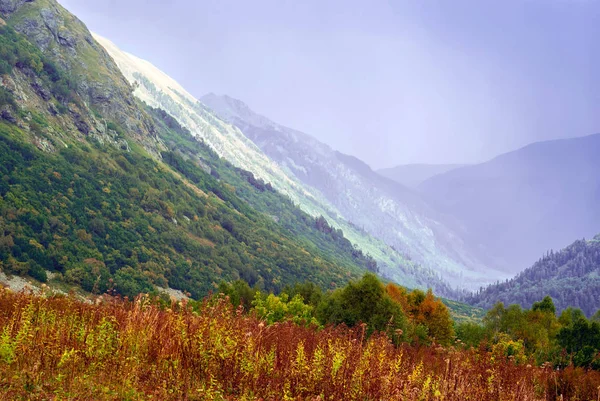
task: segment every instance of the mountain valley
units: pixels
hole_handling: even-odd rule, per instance
[[[600,220],[600,180],[598,176],[600,147],[600,134],[578,138],[538,142],[523,148],[497,157],[485,163],[460,168],[432,177],[418,186],[423,196],[442,212],[453,217],[457,230],[473,252],[489,266],[515,274],[526,268],[542,254],[553,249],[559,249],[579,238],[591,238],[597,234]]]
[[[468,109],[467,130],[475,130],[477,119],[487,120],[488,138],[467,133],[454,143],[460,117],[444,98],[443,79],[430,80],[427,68],[405,79],[399,65],[384,63],[391,42],[381,42],[381,35],[354,36],[341,24],[354,11],[365,24],[378,5],[369,3],[367,13],[346,2],[332,16],[323,4],[311,14],[336,36],[352,39],[353,56],[368,61],[356,76],[353,63],[343,63],[342,48],[328,49],[324,64],[308,62],[315,40],[298,53],[286,34],[297,28],[277,6],[183,2],[194,23],[186,26],[178,4],[145,4],[118,15],[137,1],[100,3],[73,0],[0,0],[0,400],[215,400],[219,401],[300,400],[596,400],[600,386],[600,135],[541,141],[477,164],[398,164],[394,168],[375,170],[361,159],[325,144],[329,134],[355,141],[350,148],[337,141],[338,149],[357,149],[356,143],[381,141],[356,154],[378,165],[415,159],[444,160],[510,143],[510,136],[493,138],[498,105]],[[276,91],[269,92],[282,76],[297,79],[296,86],[313,83],[310,105],[341,120],[321,132],[308,124],[317,137],[277,123],[229,95],[194,95],[198,82],[220,86],[201,64],[186,64],[185,45],[191,45],[203,64],[216,63],[236,94],[237,77],[253,71],[269,115],[278,115]],[[234,49],[241,54],[261,37],[250,17],[256,7],[269,39],[260,39],[282,72],[258,74],[250,68],[256,57],[235,65],[221,57]],[[61,4],[110,18],[112,41],[94,33]],[[444,64],[453,75],[464,64],[493,91],[484,63],[443,63],[436,58],[434,71]],[[323,32],[308,30],[303,5],[294,4],[292,21],[300,26],[303,38],[333,39]],[[353,96],[323,107],[335,89],[334,78],[341,78]],[[146,32],[140,48],[121,40],[124,32],[134,38],[146,25],[158,35]],[[285,24],[285,51],[278,53],[271,30]],[[177,50],[177,57],[156,58],[152,52],[165,43]],[[382,53],[372,59],[359,52],[362,38]],[[406,86],[397,91],[385,77],[388,66]],[[305,80],[283,67],[290,59],[301,67]],[[436,125],[446,112],[453,120],[441,135]],[[382,142],[380,118],[396,136]],[[165,70],[117,47],[133,48]],[[419,103],[431,95],[431,109],[419,115]],[[372,84],[386,102],[364,95]],[[311,81],[322,71],[329,72],[327,85]],[[410,93],[407,80],[419,82],[419,96]],[[306,119],[301,109],[284,104],[286,110]],[[461,93],[473,89],[460,79]],[[442,99],[444,114],[432,110]],[[378,18],[377,29],[385,29],[385,18]],[[401,63],[410,61],[408,47]],[[196,30],[211,39],[202,42]],[[455,106],[465,100],[456,93]]]

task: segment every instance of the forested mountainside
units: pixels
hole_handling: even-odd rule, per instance
[[[152,107],[163,109],[189,130],[194,137],[202,139],[217,154],[235,166],[251,172],[255,178],[271,184],[274,189],[287,196],[304,211],[316,218],[323,216],[331,226],[338,230],[342,230],[345,236],[365,254],[373,257],[377,263],[380,273],[390,279],[409,287],[432,287],[439,294],[450,294],[449,286],[445,284],[446,276],[440,279],[440,271],[431,269],[428,264],[420,264],[409,259],[401,250],[410,240],[407,236],[404,241],[397,240],[398,250],[393,249],[381,240],[370,235],[360,226],[345,219],[339,209],[325,198],[322,194],[300,180],[293,174],[284,170],[266,155],[236,127],[220,119],[207,107],[187,92],[174,80],[148,62],[120,50],[112,43],[106,39],[95,36],[114,59],[123,73],[135,88],[134,94]],[[455,273],[462,268],[455,263],[448,262]],[[255,204],[249,199],[253,207],[264,207]]]
[[[388,168],[381,169],[377,170],[377,173],[410,188],[416,188],[423,182],[430,178],[464,166],[463,164],[406,164]]]
[[[579,240],[558,252],[550,251],[531,267],[527,269],[514,278],[508,281],[491,285],[464,300],[470,304],[485,308],[489,308],[497,302],[502,302],[506,305],[516,303],[528,309],[535,302],[547,295],[551,296],[559,312],[570,307],[579,308],[589,317],[600,309],[600,234],[592,240]]]
[[[587,137],[540,142],[500,156],[486,163],[460,168],[434,177],[420,185],[423,194],[443,212],[456,217],[457,226],[462,226],[462,237],[486,263],[504,271],[516,273],[527,267],[540,255],[551,249],[559,249],[576,238],[590,238],[597,234],[600,220],[600,177],[598,173],[600,169],[600,134]]]
[[[54,1],[15,2],[0,0],[0,44],[2,83],[0,91],[0,267],[9,274],[28,275],[42,282],[51,280],[99,294],[111,288],[124,295],[134,295],[167,286],[188,292],[197,298],[216,288],[217,282],[241,279],[273,292],[287,284],[308,280],[325,288],[340,285],[368,269],[377,270],[376,264],[321,218],[314,218],[298,210],[293,203],[273,191],[270,185],[220,159],[163,112],[146,107],[132,95],[133,90],[103,48],[95,42],[83,24]],[[190,149],[204,157],[192,159]],[[250,207],[250,200],[264,209]]]
[[[435,269],[444,279],[457,286],[467,285],[473,288],[504,276],[486,268],[470,255],[468,248],[459,237],[443,223],[443,217],[425,203],[416,192],[378,174],[357,158],[339,153],[308,135],[276,123],[253,111],[241,101],[230,97],[208,94],[200,100],[216,112],[219,116],[235,125],[273,160],[304,183],[317,191],[340,211],[344,218],[385,242],[415,262]]]

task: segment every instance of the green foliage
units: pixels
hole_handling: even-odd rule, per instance
[[[517,364],[523,364],[527,361],[527,357],[525,353],[525,349],[522,339],[514,340],[508,335],[502,332],[495,343],[492,347],[492,352],[495,358],[511,358]]]
[[[13,95],[7,90],[3,87],[0,86],[0,106],[7,105],[11,106],[16,107],[16,104]]]
[[[163,160],[194,183],[213,192],[220,198],[240,211],[250,208],[266,215],[277,222],[289,236],[297,238],[305,244],[305,249],[312,254],[327,255],[349,270],[356,271],[357,267],[366,270],[377,271],[377,264],[373,258],[355,247],[344,235],[341,230],[332,228],[323,217],[314,218],[297,207],[292,200],[273,190],[270,184],[255,178],[252,173],[232,166],[229,162],[221,158],[204,142],[195,138],[172,117],[163,110],[147,107],[146,109],[160,129],[159,134],[171,151],[163,153]],[[230,183],[230,188],[217,185],[218,180]],[[234,229],[230,222],[225,221],[226,228]]]
[[[537,363],[549,362],[562,367],[572,364],[581,367],[600,369],[600,323],[592,319],[588,320],[580,309],[566,308],[557,319],[552,298],[547,296],[541,301],[535,303],[531,310],[523,310],[519,305],[513,304],[507,308],[501,303],[496,304],[488,313],[484,319],[485,327],[485,338],[495,344],[509,341],[518,342],[523,345],[525,353],[529,356],[534,357]],[[466,341],[472,335],[467,331],[473,329],[459,325],[457,331],[460,339],[465,338],[464,342],[474,346],[473,341]]]
[[[464,301],[472,305],[484,308],[490,308],[494,303],[501,301],[507,304],[517,303],[526,308],[530,307],[543,296],[548,295],[552,298],[555,309],[559,312],[569,307],[581,308],[588,317],[600,309],[600,276],[597,271],[600,264],[600,241],[595,240],[589,241],[579,240],[559,252],[549,252],[531,267],[521,273],[516,277],[508,281],[492,285],[471,296],[467,296]],[[544,300],[535,307],[539,308],[552,307],[544,304]]]
[[[37,280],[41,282],[46,282],[47,280],[47,274],[45,269],[41,267],[38,263],[33,260],[29,260],[28,262],[29,268],[27,273],[32,277]]]
[[[245,280],[236,280],[232,283],[222,282],[219,285],[219,292],[229,297],[230,301],[234,307],[242,306],[246,312],[252,307],[252,303],[256,297],[258,290],[255,288],[251,288]]]
[[[369,336],[376,332],[385,332],[396,341],[406,341],[415,343],[428,344],[434,341],[439,344],[448,345],[454,340],[453,324],[447,307],[429,291],[425,293],[419,290],[410,291],[389,283],[385,286],[371,273],[367,273],[360,281],[349,283],[343,288],[325,293],[313,283],[308,282],[285,286],[279,295],[272,294],[264,295],[244,282],[239,280],[232,283],[221,283],[219,287],[220,293],[228,297],[233,306],[243,305],[245,311],[250,298],[254,297],[252,310],[269,324],[276,322],[291,321],[301,324],[317,323],[323,326],[344,324],[349,327],[356,327],[364,324],[365,334]]]
[[[108,121],[106,124],[106,128],[115,132],[116,132],[119,137],[124,137],[125,135],[125,133],[121,127],[117,124],[111,121]]]
[[[296,283],[292,286],[286,285],[283,290],[282,293],[288,294],[289,298],[293,298],[298,295],[302,297],[303,302],[309,305],[316,307],[320,304],[323,299],[324,294],[320,287],[311,282],[305,282],[303,283]]]
[[[545,296],[542,301],[538,302],[534,302],[532,307],[532,311],[539,311],[545,313],[550,313],[554,315],[556,313],[556,309],[553,301],[551,297],[549,296]]]
[[[313,315],[313,307],[304,303],[301,296],[297,295],[290,299],[287,294],[283,293],[279,296],[271,294],[264,296],[258,291],[252,304],[254,311],[260,319],[265,320],[268,324],[272,324],[278,322],[290,321],[296,324],[302,325],[319,324]]]
[[[572,356],[572,361],[575,366],[592,367],[600,370],[600,360],[599,356],[600,350],[600,323],[593,321],[588,321],[585,317],[580,314],[576,314],[569,323],[561,328],[557,336],[558,344]]]
[[[456,325],[455,329],[456,337],[460,341],[467,346],[472,347],[476,347],[483,342],[486,337],[486,331],[485,327],[479,324],[471,322],[464,322]]]
[[[400,305],[392,300],[390,296],[386,293],[382,283],[372,274],[367,274],[359,281],[350,283],[345,287],[327,295],[318,308],[317,312],[318,320],[325,324],[338,324],[343,323],[351,327],[361,322],[367,324],[367,333],[378,331],[386,332],[397,341],[408,328],[406,317]]]
[[[46,270],[61,272],[66,281],[91,292],[102,293],[112,286],[123,295],[133,296],[139,293],[152,291],[155,285],[168,286],[189,292],[196,298],[209,293],[222,278],[231,281],[241,278],[268,291],[280,291],[284,285],[301,280],[310,280],[323,287],[346,282],[358,268],[344,259],[344,263],[337,263],[336,255],[329,256],[307,239],[293,237],[290,232],[262,214],[255,211],[226,184],[217,180],[198,166],[186,164],[174,154],[174,160],[181,162],[190,176],[196,177],[193,183],[185,182],[174,175],[168,168],[138,154],[96,147],[72,145],[56,154],[43,153],[17,139],[16,128],[0,124],[0,244],[0,257],[6,269],[17,274],[29,274],[44,282]],[[41,118],[36,124],[43,125]]]
[[[154,289],[152,281],[140,271],[130,267],[126,267],[119,270],[115,275],[115,288],[119,293],[130,297],[134,297],[141,293],[149,293]]]

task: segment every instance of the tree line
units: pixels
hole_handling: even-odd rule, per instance
[[[360,280],[351,282],[344,287],[333,291],[324,292],[312,283],[298,283],[284,288],[278,295],[265,293],[241,281],[220,284],[219,293],[226,295],[232,304],[249,313],[254,313],[268,324],[290,321],[296,324],[321,327],[342,324],[349,327],[355,327],[363,324],[367,335],[382,331],[395,342],[425,345],[434,343],[449,346],[483,349],[499,358],[508,358],[519,364],[535,363],[539,365],[549,363],[557,367],[573,366],[600,370],[600,310],[588,319],[580,309],[569,307],[557,315],[553,299],[548,296],[534,303],[530,309],[524,309],[515,304],[507,306],[499,302],[487,312],[481,322],[454,322],[448,309],[440,299],[435,297],[431,291],[409,290],[393,283],[383,284],[374,274],[367,274]]]
[[[550,251],[532,266],[519,274],[515,278],[480,289],[477,293],[465,295],[464,301],[472,305],[487,308],[499,301],[509,304],[516,303],[524,307],[531,307],[533,303],[547,295],[551,296],[559,312],[569,307],[580,308],[586,316],[590,316],[600,308],[600,235],[591,240],[579,240],[559,252]]]

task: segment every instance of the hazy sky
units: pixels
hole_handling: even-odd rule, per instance
[[[198,97],[208,92],[227,94],[245,101],[256,111],[280,123],[309,133],[339,150],[359,157],[377,168],[406,163],[478,162],[536,140],[600,133],[600,1],[592,0],[454,0],[450,1],[308,0],[59,0],[93,30],[115,42],[119,47],[157,65]]]

